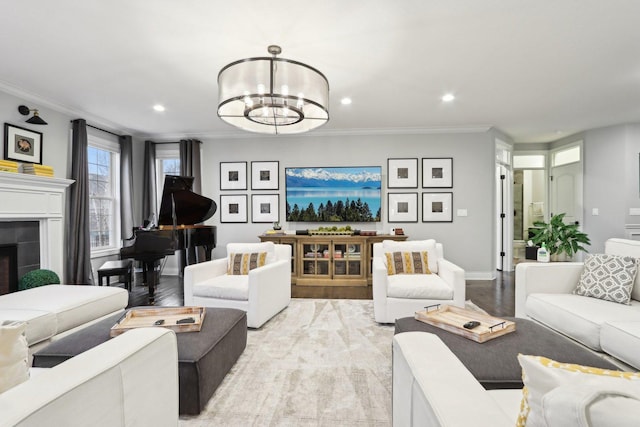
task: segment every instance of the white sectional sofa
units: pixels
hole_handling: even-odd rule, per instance
[[[46,285],[0,296],[0,321],[7,320],[23,321],[27,323],[25,334],[32,353],[50,341],[70,333],[77,329],[88,325],[100,319],[123,311],[128,303],[128,292],[123,288],[79,285]]]
[[[607,354],[626,364],[640,370],[640,273],[636,277],[631,296],[631,304],[627,305],[585,296],[576,295],[572,293],[578,284],[584,264],[576,262],[536,263],[520,263],[516,266],[515,287],[515,317],[530,318],[585,345],[593,350]],[[608,254],[640,258],[640,241],[612,238],[605,243],[605,253]]]
[[[56,426],[77,427],[90,426],[94,427],[143,426],[178,426],[178,358],[175,332],[163,328],[142,328],[127,332],[50,369],[34,369],[30,379],[0,394],[0,427]]]
[[[522,389],[496,390],[486,391],[460,361],[436,335],[423,332],[406,332],[395,335],[393,341],[393,384],[392,403],[393,427],[416,426],[460,426],[489,427],[511,426],[515,425],[522,397]]]

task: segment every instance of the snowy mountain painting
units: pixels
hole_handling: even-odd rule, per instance
[[[381,167],[341,167],[313,168],[285,168],[286,196],[286,221],[321,222],[365,222],[380,221],[381,213]]]

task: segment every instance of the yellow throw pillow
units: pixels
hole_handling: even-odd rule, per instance
[[[640,393],[640,373],[617,371],[559,362],[544,357],[519,354],[518,358],[522,371],[524,387],[520,411],[516,425],[520,427],[529,426],[546,426],[543,401],[546,395],[559,387],[568,385],[605,390],[614,390],[623,387],[631,387]]]
[[[258,253],[231,253],[229,256],[229,262],[228,275],[248,275],[250,270],[264,266],[266,264],[267,252],[260,252]]]
[[[388,275],[401,274],[431,274],[428,265],[428,255],[427,251],[421,251],[419,252],[386,252],[385,255]]]

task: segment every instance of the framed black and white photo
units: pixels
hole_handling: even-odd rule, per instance
[[[243,162],[220,162],[220,190],[247,190],[247,161]]]
[[[257,223],[271,223],[279,221],[279,194],[252,194],[252,222]]]
[[[388,181],[387,188],[418,188],[418,158],[399,158],[397,159],[389,158],[388,161],[387,173],[388,177]]]
[[[235,194],[233,195],[220,195],[220,223],[247,223],[247,195],[243,194]]]
[[[42,149],[43,135],[42,133],[23,128],[7,123],[5,123],[4,128],[5,134],[4,159],[8,160],[38,164],[42,164]]]
[[[418,222],[418,193],[388,193],[388,222]]]
[[[453,188],[453,158],[422,158],[422,172],[423,176],[422,185],[425,188]]]
[[[422,218],[422,222],[452,222],[453,218],[452,211],[452,202],[453,192],[443,192],[441,193],[422,193],[422,209],[423,213]]]
[[[251,177],[252,175],[251,186],[252,190],[279,190],[279,161],[251,161]]]

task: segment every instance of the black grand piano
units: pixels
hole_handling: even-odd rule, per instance
[[[158,267],[162,259],[179,251],[180,271],[181,276],[185,266],[205,260],[211,260],[211,254],[216,242],[216,226],[198,225],[212,217],[218,208],[214,201],[191,191],[194,177],[167,175],[165,179],[157,227],[134,229],[134,236],[125,242],[125,246],[121,250],[121,258],[132,258],[142,262],[144,271],[145,281],[149,289],[149,302],[153,305],[155,288],[158,281]]]

